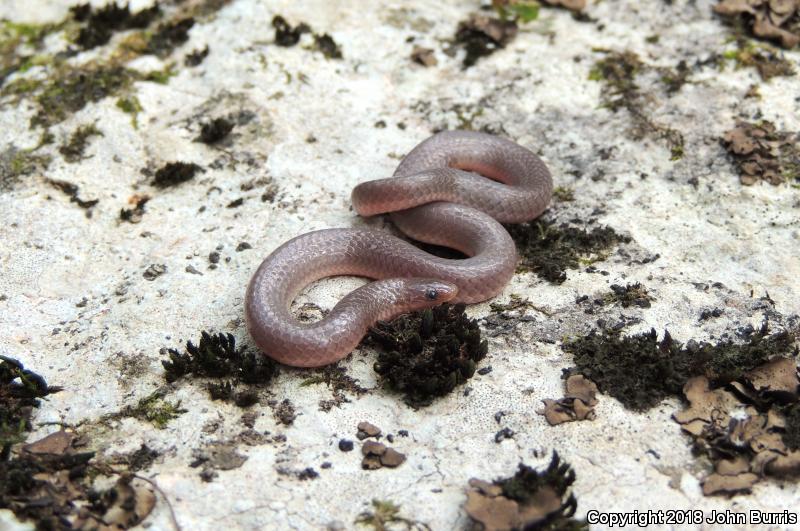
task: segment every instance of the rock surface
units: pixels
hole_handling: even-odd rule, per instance
[[[738,65],[731,27],[715,16],[708,0],[588,2],[581,16],[547,6],[500,49],[463,69],[465,49],[453,41],[459,24],[480,10],[479,2],[234,1],[163,3],[163,21],[195,17],[187,38],[164,57],[136,49],[137,29],[115,32],[106,45],[68,55],[61,66],[32,63],[5,78],[0,106],[0,351],[65,389],[48,397],[37,411],[28,443],[58,430],[57,424],[78,426],[101,456],[134,452],[144,443],[160,455],[142,474],[164,491],[148,519],[152,529],[171,529],[169,504],[183,529],[350,528],[374,499],[392,501],[406,517],[438,529],[460,528],[469,520],[463,509],[469,479],[512,475],[518,463],[543,464],[552,448],[574,467],[579,519],[593,509],[618,511],[679,509],[780,511],[800,507],[797,484],[762,481],[735,498],[704,497],[700,483],[711,467],[692,455],[689,439],[670,416],[682,406],[674,397],[645,412],[632,412],[600,391],[593,421],[550,426],[536,411],[544,398],[563,396],[562,370],[574,364],[559,342],[599,325],[575,299],[606,296],[612,285],[640,283],[647,288],[649,305],[612,306],[605,317],[622,322],[624,334],[667,329],[679,342],[731,340],[746,325],[796,329],[800,304],[800,182],[797,173],[775,185],[762,180],[745,187],[721,139],[740,122],[770,121],[779,131],[800,132],[800,82],[796,73],[763,81],[754,67]],[[241,407],[210,399],[202,381],[170,384],[166,397],[186,410],[160,429],[138,418],[119,418],[107,430],[98,422],[164,387],[161,349],[197,340],[202,330],[232,333],[240,345],[250,345],[243,321],[244,287],[263,257],[285,241],[311,229],[354,226],[388,227],[388,221],[358,219],[349,207],[349,192],[358,182],[391,175],[401,156],[435,130],[466,127],[505,135],[543,156],[561,190],[546,219],[591,227],[608,226],[632,239],[587,266],[568,270],[564,283],[550,283],[529,272],[519,272],[498,299],[467,308],[488,332],[489,354],[480,366],[493,367],[429,406],[415,410],[382,388],[372,368],[376,351],[362,347],[341,364],[368,392],[345,392],[337,407],[320,407],[333,391],[308,371],[284,369],[265,389],[245,420]],[[55,104],[42,108],[41,92],[9,94],[7,88],[22,79],[48,80],[59,69],[119,61],[126,52],[126,68],[147,74],[54,120]],[[353,439],[363,421],[379,426],[384,434],[409,433],[391,444],[408,459],[397,468],[363,472],[359,453],[338,451],[340,439]],[[0,18],[34,24],[65,21],[72,1],[0,1]],[[299,313],[329,308],[362,280],[339,277],[319,282],[294,302]],[[618,85],[599,62],[624,52],[636,53],[635,87]],[[70,47],[70,25],[16,55],[49,57]],[[96,126],[78,162],[70,162],[58,151],[81,126]],[[271,21],[279,14],[292,26],[308,24],[295,46],[277,46]],[[192,460],[213,453],[237,458],[203,476]],[[198,142],[203,127],[222,117],[234,125],[211,143]],[[532,304],[495,316],[489,302],[508,302],[514,296]],[[294,421],[282,424],[268,407],[290,399]],[[192,166],[170,182],[153,179],[176,161]],[[773,51],[797,69],[800,52]],[[433,51],[421,65],[410,57],[417,46]],[[27,529],[0,510],[0,523]],[[506,427],[513,436],[496,440],[494,435]],[[667,84],[683,71],[685,82]],[[49,125],[31,125],[37,114]]]

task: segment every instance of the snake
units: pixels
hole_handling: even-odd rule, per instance
[[[466,258],[446,258],[430,254],[401,237],[373,228],[333,228],[304,233],[282,244],[264,259],[247,285],[244,305],[246,327],[259,350],[281,364],[297,367],[321,367],[338,361],[354,350],[375,323],[444,303],[476,303],[497,296],[515,273],[517,258],[515,243],[503,224],[524,223],[541,215],[550,202],[553,187],[551,174],[544,162],[530,150],[510,140],[489,133],[457,130],[438,132],[413,148],[400,162],[392,177],[362,182],[352,190],[351,201],[356,213],[364,217],[386,214],[397,229],[412,240],[451,248],[463,254]],[[344,296],[321,320],[301,323],[291,312],[291,304],[302,290],[319,279],[341,275],[365,277],[373,280]]]

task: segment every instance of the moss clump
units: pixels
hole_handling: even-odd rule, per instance
[[[567,279],[566,269],[577,268],[582,261],[591,261],[602,260],[611,247],[617,244],[630,242],[630,238],[619,234],[610,227],[597,227],[590,231],[573,227],[566,224],[557,225],[547,221],[537,221],[529,223],[505,226],[516,243],[520,258],[518,271],[532,271],[541,277],[553,283],[562,283]]]
[[[93,136],[103,136],[103,133],[93,124],[79,126],[70,136],[67,142],[60,147],[59,151],[67,162],[73,163],[80,161],[83,157],[85,149],[88,144],[88,139]]]
[[[562,348],[573,355],[576,366],[571,372],[583,375],[596,383],[601,391],[616,398],[626,407],[635,410],[644,411],[658,404],[666,397],[681,396],[684,384],[692,376],[704,376],[715,386],[723,385],[740,378],[747,372],[764,363],[772,357],[792,351],[793,336],[785,331],[767,336],[767,329],[765,325],[744,344],[735,344],[727,340],[716,344],[691,342],[685,346],[673,340],[667,331],[660,342],[655,330],[632,336],[622,336],[619,332],[606,330],[599,332],[595,329],[586,336],[565,342]]]
[[[576,478],[575,473],[567,462],[562,462],[557,453],[553,452],[552,458],[546,470],[538,471],[520,462],[517,472],[512,477],[495,480],[493,483],[471,478],[465,510],[479,529],[513,529],[562,531],[573,530],[588,530],[587,522],[577,520],[573,518],[577,508],[577,501],[570,489]]]
[[[64,23],[42,25],[11,22],[7,20],[0,20],[0,85],[2,85],[5,79],[15,72],[24,71],[38,64],[46,64],[50,59],[44,56],[31,56],[22,51],[24,47],[31,48],[35,50],[41,49],[45,37],[51,33],[59,30],[63,27]]]
[[[649,294],[647,290],[644,286],[637,282],[633,284],[628,284],[624,286],[614,284],[610,286],[611,292],[606,298],[606,302],[619,303],[622,307],[626,308],[632,305],[642,308],[649,308],[653,299]]]
[[[481,339],[480,330],[475,319],[469,319],[464,312],[466,306],[462,304],[453,305],[445,304],[435,308],[402,316],[390,322],[380,322],[367,334],[367,343],[378,346],[382,350],[373,369],[381,376],[386,386],[405,395],[405,402],[413,407],[429,405],[435,397],[444,396],[473,376],[477,363],[487,355],[488,343]]]
[[[163,58],[171,54],[175,48],[188,41],[189,37],[188,33],[195,23],[195,19],[190,17],[172,22],[161,24],[149,40],[145,51]]]
[[[164,429],[170,421],[176,418],[188,410],[180,408],[180,401],[173,403],[164,400],[164,391],[156,391],[139,401],[136,406],[128,406],[113,417],[131,417],[150,422],[159,429]]]
[[[34,126],[48,126],[61,122],[69,116],[82,109],[89,103],[96,102],[121,91],[129,87],[138,76],[136,72],[120,66],[112,66],[94,65],[89,67],[77,68],[69,68],[55,72],[42,88],[36,97],[36,102],[39,110],[30,123]]]
[[[18,183],[21,177],[32,174],[37,171],[42,171],[48,167],[51,161],[50,157],[46,155],[40,155],[36,153],[41,145],[30,149],[18,149],[12,145],[0,153],[0,191],[10,190]]]
[[[117,99],[116,106],[123,112],[131,115],[131,122],[134,129],[138,129],[138,115],[143,109],[140,102],[137,97],[133,96]]]
[[[637,140],[649,135],[665,141],[671,153],[671,160],[678,160],[684,156],[684,138],[679,131],[657,123],[650,116],[648,109],[651,105],[643,95],[636,81],[637,75],[650,67],[644,64],[636,53],[629,51],[620,52],[600,50],[606,55],[596,62],[589,75],[589,79],[603,83],[604,87],[601,96],[602,105],[615,112],[623,109],[628,111],[632,121],[631,131],[633,138]],[[676,90],[686,82],[686,73],[680,74],[681,67],[679,63],[676,73],[668,75],[667,88]]]
[[[272,25],[275,30],[275,42],[278,46],[289,47],[296,45],[299,41],[303,33],[307,33],[311,31],[311,28],[306,23],[299,23],[296,27],[292,27],[282,16],[276,15],[272,20]]]
[[[737,49],[726,51],[721,55],[725,59],[734,62],[736,68],[755,67],[763,81],[768,81],[774,77],[786,77],[794,75],[795,71],[791,61],[787,60],[782,54],[777,53],[771,46],[765,45],[760,45],[745,39],[736,39]]]
[[[782,410],[785,417],[785,431],[782,435],[783,442],[790,450],[800,450],[800,403],[797,402]]]
[[[257,402],[257,392],[253,388],[237,391],[237,384],[245,384],[250,386],[265,385],[278,373],[277,363],[258,353],[248,351],[244,348],[236,348],[234,337],[230,334],[213,334],[203,331],[198,345],[194,345],[191,341],[187,342],[185,352],[180,352],[175,349],[162,349],[161,353],[170,359],[162,361],[165,371],[165,379],[171,383],[182,377],[190,375],[202,378],[223,379],[221,383],[211,383],[206,387],[212,399],[232,401],[241,407],[246,407]]]
[[[84,24],[79,32],[75,42],[85,50],[106,44],[115,32],[133,29],[144,29],[156,18],[161,14],[158,4],[135,13],[131,12],[128,3],[121,7],[114,1],[101,8],[95,10],[88,4],[83,4],[72,7],[71,12],[74,19]]]
[[[164,188],[174,186],[192,179],[198,171],[203,170],[200,166],[194,163],[176,162],[170,162],[158,170],[152,183],[155,187]]]
[[[33,408],[38,408],[40,404],[39,398],[58,392],[61,388],[47,385],[46,381],[39,375],[27,369],[17,360],[4,356],[0,356],[0,413],[0,463],[8,457],[11,445],[24,441],[26,432],[31,430],[30,422]]]
[[[418,523],[406,518],[400,516],[400,507],[391,501],[373,499],[371,503],[373,511],[369,511],[363,512],[356,518],[355,523],[362,526],[370,527],[376,531],[384,531],[390,529],[394,529],[397,525],[401,525],[408,529],[414,529],[418,528]]]
[[[202,125],[200,135],[197,140],[206,144],[214,144],[219,142],[226,138],[233,129],[235,124],[231,121],[225,118],[217,118]]]

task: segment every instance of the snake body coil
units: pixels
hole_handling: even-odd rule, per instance
[[[390,212],[393,224],[412,239],[456,249],[469,257],[461,260],[436,257],[395,236],[372,229],[326,229],[303,234],[283,244],[264,260],[248,284],[245,301],[247,326],[258,347],[271,358],[294,367],[316,367],[332,363],[352,352],[374,322],[449,301],[472,303],[485,300],[498,294],[514,273],[517,257],[514,241],[500,223],[517,223],[534,219],[546,209],[552,193],[552,178],[546,166],[535,154],[513,142],[483,133],[455,131],[439,133],[419,144],[402,160],[393,177],[362,183],[352,191],[352,203],[362,217]],[[304,287],[323,277],[349,275],[378,279],[346,295],[323,320],[308,324],[298,322],[290,312],[290,303]]]

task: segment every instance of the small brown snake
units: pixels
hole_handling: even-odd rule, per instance
[[[514,142],[484,133],[461,131],[440,132],[418,145],[402,160],[393,177],[361,183],[352,192],[352,204],[361,216],[389,213],[395,226],[413,240],[450,247],[468,255],[466,259],[446,259],[432,255],[397,237],[377,230],[348,228],[320,230],[300,235],[280,246],[263,261],[248,285],[245,301],[246,325],[257,346],[268,356],[284,364],[299,367],[317,367],[332,363],[352,352],[374,322],[451,301],[473,303],[498,295],[514,273],[517,257],[515,245],[502,223],[519,223],[536,218],[547,208],[553,191],[550,172],[538,156]],[[290,303],[304,287],[323,277],[350,275],[377,279],[346,295],[321,321],[301,324],[290,312]]]

